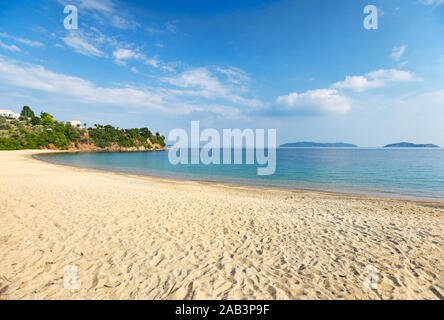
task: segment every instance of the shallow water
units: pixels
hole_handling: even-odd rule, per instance
[[[80,153],[39,154],[39,159],[66,165],[172,178],[210,181],[263,186],[271,186],[289,188],[378,195],[436,200],[444,200],[444,149],[407,149],[333,148],[281,148],[276,150],[276,172],[269,176],[257,176],[257,164],[251,165],[202,165],[172,165],[168,159],[168,151],[160,152]]]

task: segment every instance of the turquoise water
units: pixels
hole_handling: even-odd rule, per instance
[[[296,189],[304,189],[339,192],[380,195],[439,200],[444,200],[444,149],[378,149],[356,148],[351,149],[319,148],[279,148],[276,155],[276,173],[270,176],[257,176],[257,165],[171,165],[168,159],[168,151],[160,152],[85,153],[67,153],[40,155],[38,157],[44,160],[61,164],[83,167],[179,179],[200,180],[262,186],[271,186]]]

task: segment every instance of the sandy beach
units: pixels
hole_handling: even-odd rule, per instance
[[[196,182],[178,181],[55,165],[34,159],[32,155],[43,151],[0,151],[0,299],[444,299],[444,203],[334,194],[306,191],[267,190]],[[66,267],[77,269],[77,288],[65,286]]]

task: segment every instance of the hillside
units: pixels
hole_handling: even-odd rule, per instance
[[[401,142],[399,143],[389,144],[383,147],[386,148],[441,148],[437,145],[433,144],[417,144],[405,142]]]
[[[281,145],[281,147],[292,148],[300,148],[315,147],[334,148],[332,147],[339,148],[337,147],[346,148],[355,148],[358,146],[357,145],[339,142],[337,143],[328,143],[308,142],[296,142],[294,143],[288,143]]]
[[[116,128],[110,125],[103,125],[95,124],[94,127],[85,128],[75,127],[70,124],[54,120],[53,116],[43,111],[38,118],[29,107],[25,106],[22,111],[19,119],[8,119],[0,116],[0,150],[41,149],[78,151],[132,151],[165,150],[165,137],[158,133],[152,134],[148,128],[142,128],[124,129]]]

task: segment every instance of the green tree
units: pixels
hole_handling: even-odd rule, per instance
[[[60,149],[67,149],[69,145],[69,142],[67,138],[64,133],[64,126],[62,123],[62,128],[57,127],[53,130],[49,130],[47,129],[43,131],[41,135],[42,141],[42,145],[44,145],[48,147],[51,143],[56,147]]]
[[[31,124],[34,125],[41,125],[42,123],[41,119],[40,118],[35,116],[36,117],[32,117],[31,120]]]
[[[53,125],[54,121],[53,116],[50,114],[45,112],[41,112],[40,116],[42,123],[45,127]]]
[[[66,123],[65,126],[65,131],[64,131],[66,136],[69,141],[74,142],[80,137],[80,130],[77,128],[73,127],[70,123]]]
[[[29,106],[24,106],[21,112],[21,114],[20,118],[23,120],[28,120],[28,118],[32,118],[36,116]]]
[[[0,150],[18,150],[22,149],[22,147],[18,141],[14,139],[10,138],[0,138]]]
[[[0,130],[7,130],[11,128],[11,126],[4,117],[0,117]]]
[[[142,128],[122,129],[108,125],[94,124],[93,128],[84,129],[73,127],[70,123],[65,124],[55,120],[51,114],[42,111],[39,118],[28,106],[24,106],[21,114],[21,118],[27,121],[10,120],[0,117],[0,150],[35,149],[52,145],[59,149],[66,149],[72,144],[78,146],[79,143],[88,143],[103,148],[109,147],[116,144],[121,147],[144,147],[151,150],[152,148],[147,141],[149,138],[152,143],[164,146],[165,137],[161,136],[158,131],[154,134],[147,128]],[[32,126],[30,127],[28,121],[30,117]]]

